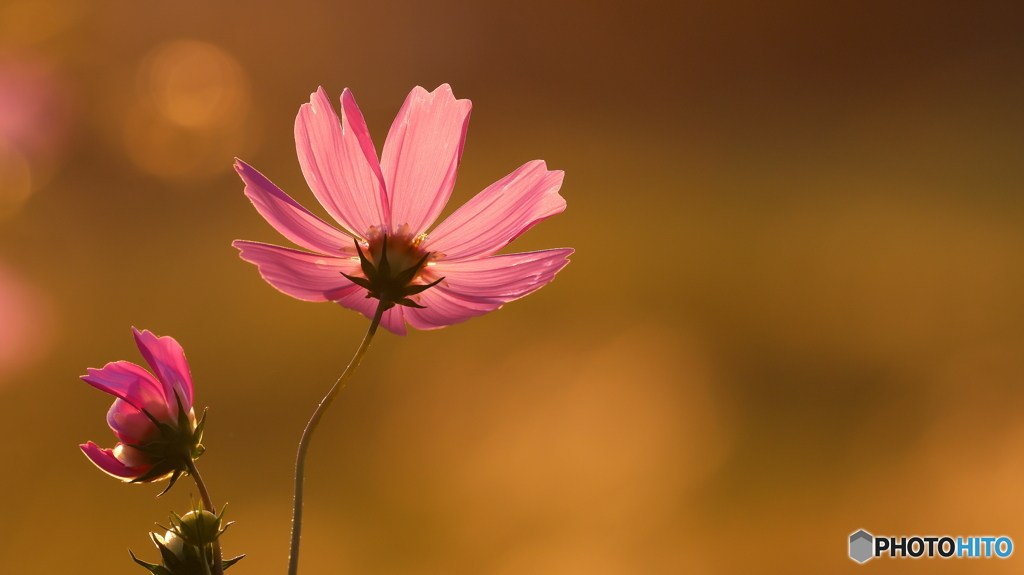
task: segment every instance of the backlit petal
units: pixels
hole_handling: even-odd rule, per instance
[[[351,237],[327,223],[304,208],[256,170],[240,160],[236,160],[235,168],[245,184],[245,194],[252,202],[261,215],[279,232],[294,243],[304,248],[321,253],[335,255],[346,255],[353,251],[353,241]]]
[[[168,413],[166,405],[166,395],[164,386],[146,370],[135,364],[126,361],[110,362],[100,369],[91,368],[87,369],[88,374],[80,378],[92,386],[124,400],[137,407],[148,411],[159,420],[165,421]]]
[[[413,327],[423,330],[440,328],[455,324],[500,308],[504,304],[499,300],[491,300],[458,294],[436,285],[418,296],[418,304],[425,306],[425,309],[415,308],[408,308],[406,314],[408,321]]]
[[[326,92],[321,88],[311,95],[310,102],[301,106],[295,125],[295,137],[299,162],[307,182],[316,197],[332,217],[357,236],[365,235],[370,226],[384,224],[389,211],[379,164],[362,116],[351,93],[347,90],[342,98],[342,115],[340,119],[331,104]]]
[[[150,366],[157,377],[164,386],[167,405],[171,407],[171,413],[177,413],[177,402],[175,394],[179,396],[186,412],[192,408],[193,402],[193,383],[188,364],[183,350],[176,340],[168,336],[158,337],[148,330],[140,332],[133,327],[132,330],[138,347],[144,358]]]
[[[306,301],[330,301],[328,294],[352,283],[341,274],[353,275],[361,273],[358,261],[347,258],[341,258],[316,254],[260,243],[237,240],[231,244],[240,250],[240,256],[243,260],[256,264],[262,277],[275,288],[288,295]]]
[[[485,189],[457,210],[434,230],[424,244],[424,250],[443,252],[448,260],[484,257],[495,253],[541,220],[561,212],[565,209],[566,202],[558,193],[563,177],[563,171],[548,171],[543,161],[530,161]]]
[[[505,301],[511,301],[522,297],[542,287],[551,281],[557,273],[569,263],[568,257],[574,250],[566,248],[523,253],[492,256],[476,260],[450,261],[444,260],[431,267],[432,277],[445,277],[444,285],[447,290],[466,296]]]
[[[98,468],[112,476],[126,481],[130,481],[145,474],[148,470],[150,466],[131,467],[126,465],[113,455],[113,449],[101,449],[91,441],[86,444],[79,445],[83,452]]]
[[[108,411],[107,418],[107,423],[122,442],[127,443],[141,445],[146,443],[159,433],[155,424],[139,410],[123,400],[117,398]]]
[[[469,100],[456,100],[449,86],[444,84],[431,93],[417,86],[410,93],[390,129],[382,154],[381,167],[391,207],[391,229],[395,230],[403,224],[408,224],[415,235],[425,231],[436,219],[449,199],[454,183],[465,140],[472,105]]]

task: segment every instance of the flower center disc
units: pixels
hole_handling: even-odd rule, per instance
[[[420,248],[426,235],[413,236],[408,225],[402,225],[395,234],[387,235],[375,226],[368,230],[366,242],[368,251],[363,251],[358,238],[355,243],[364,277],[357,277],[342,273],[349,280],[368,291],[367,297],[380,299],[385,310],[396,304],[412,307],[423,308],[417,301],[410,298],[440,283],[445,278],[441,277],[429,283],[414,284],[415,279],[423,280],[428,260],[443,257],[443,254],[428,252]]]

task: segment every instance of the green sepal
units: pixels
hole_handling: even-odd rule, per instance
[[[358,240],[355,240],[355,245],[360,261],[361,268],[365,276],[372,281],[376,276],[376,271],[368,258],[363,253]]]
[[[188,414],[184,409],[181,399],[176,390],[174,390],[174,393],[178,410],[178,429],[184,430],[185,429],[191,429],[191,422],[189,419]]]
[[[177,471],[179,471],[177,463],[165,459],[154,465],[148,472],[141,476],[132,480],[130,483],[142,483],[168,474]]]
[[[419,284],[406,286],[403,291],[405,296],[415,295],[420,293],[428,289],[437,285],[446,278],[442,277],[437,280],[428,284]]]
[[[193,433],[194,441],[198,444],[202,442],[203,435],[207,413],[209,409],[204,409],[201,417]]]
[[[377,266],[379,275],[385,278],[390,278],[391,274],[390,265],[387,259],[387,242],[388,238],[387,234],[384,233],[380,259]]]
[[[396,304],[425,310],[425,307],[408,298],[437,285],[446,278],[443,277],[428,284],[409,285],[430,257],[430,253],[424,254],[417,263],[391,277],[391,267],[387,257],[388,236],[383,234],[380,257],[375,267],[363,251],[358,239],[354,240],[364,278],[352,276],[341,272],[343,276],[358,286],[367,290],[366,299],[375,298],[381,300],[385,310],[392,308]]]
[[[177,568],[181,562],[179,558],[156,538],[155,534],[151,534],[151,538],[155,545],[158,547],[164,566],[172,570]]]
[[[426,306],[420,305],[408,298],[401,298],[394,302],[407,307],[410,307],[422,309],[426,309]]]
[[[134,562],[145,568],[155,575],[173,575],[173,573],[164,566],[148,563],[137,558],[129,548],[130,555]]]
[[[371,290],[374,288],[368,279],[362,278],[348,275],[343,272],[341,272],[342,275],[357,285],[364,288],[364,289]]]
[[[224,570],[228,569],[230,567],[246,556],[247,555],[243,554],[236,557],[226,560],[222,560],[222,566]]]
[[[176,470],[172,475],[167,486],[161,493],[157,495],[158,498],[162,496],[170,490],[174,485],[181,475],[183,473],[179,470]]]
[[[140,411],[149,419],[160,429],[162,430],[163,423],[158,420],[147,410],[141,407],[133,405],[135,404],[130,402],[128,403]]]
[[[151,457],[152,466],[147,472],[131,481],[131,483],[143,483],[170,475],[170,482],[158,497],[166,493],[175,483],[182,473],[187,472],[189,459],[195,459],[202,455],[205,449],[200,443],[205,425],[207,411],[204,410],[203,416],[194,429],[189,414],[184,408],[181,397],[175,390],[175,397],[178,410],[176,426],[159,421],[145,409],[137,408],[148,417],[160,432],[160,437],[143,445],[125,444]]]
[[[398,274],[394,279],[394,282],[400,285],[405,285],[410,283],[431,254],[427,253],[414,265]]]

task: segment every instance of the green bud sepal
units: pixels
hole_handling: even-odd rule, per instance
[[[197,459],[205,452],[205,448],[201,443],[207,415],[206,409],[194,429],[188,414],[185,410],[179,396],[175,393],[178,410],[176,426],[160,421],[142,407],[138,408],[157,428],[160,433],[159,437],[144,444],[126,444],[150,456],[156,462],[145,474],[132,480],[131,483],[143,483],[171,475],[169,484],[157,497],[161,496],[171,489],[181,475],[188,472],[189,461]]]
[[[138,559],[130,549],[131,559],[155,575],[206,575],[215,571],[213,545],[233,522],[223,523],[224,509],[218,516],[203,509],[201,503],[197,508],[193,503],[193,510],[182,517],[173,512],[169,528],[164,528],[166,532],[163,537],[155,533],[150,533],[150,537],[160,552],[162,564],[153,564]],[[222,568],[226,569],[241,560],[245,554],[222,561]]]

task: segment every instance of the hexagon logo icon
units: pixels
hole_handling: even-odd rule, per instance
[[[850,558],[860,563],[864,563],[873,556],[873,536],[863,530],[859,530],[849,536],[849,552]]]

